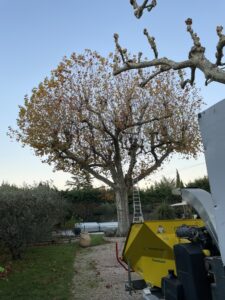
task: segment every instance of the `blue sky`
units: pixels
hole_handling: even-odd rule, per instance
[[[6,134],[8,126],[15,127],[18,110],[18,106],[23,104],[23,98],[25,94],[30,94],[31,89],[39,84],[57,65],[64,55],[69,55],[73,52],[82,53],[85,48],[99,51],[103,56],[114,51],[113,33],[120,33],[120,44],[135,54],[140,50],[150,58],[152,54],[142,33],[143,28],[147,28],[156,39],[160,56],[166,56],[175,60],[183,60],[187,58],[188,52],[192,44],[184,23],[185,19],[189,17],[193,18],[193,27],[200,37],[202,43],[206,48],[206,56],[214,62],[217,40],[216,25],[225,25],[225,1],[194,0],[184,1],[173,0],[169,1],[158,0],[158,6],[150,13],[145,13],[142,19],[138,20],[133,16],[133,12],[128,0],[39,0],[0,0],[0,35],[1,39],[0,54],[0,100],[1,104],[0,117],[0,182],[6,181],[20,185],[25,182],[30,183],[52,179],[58,188],[63,188],[70,175],[61,172],[53,173],[51,167],[41,163],[40,158],[35,157],[32,150],[28,148],[23,148],[15,141],[11,141]],[[203,155],[197,160],[173,159],[164,169],[153,176],[146,182],[145,186],[155,180],[159,180],[163,174],[173,178],[177,167],[184,181],[198,177],[206,174]],[[213,83],[207,87],[204,86],[204,79],[201,73],[197,72],[197,85],[200,89],[207,107],[224,98],[225,86],[221,84]]]

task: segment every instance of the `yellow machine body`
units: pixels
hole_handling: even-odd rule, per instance
[[[178,239],[175,233],[177,228],[183,225],[199,227],[205,226],[202,220],[189,219],[187,220],[178,220],[148,221],[138,224],[132,224],[124,246],[123,255],[123,260],[137,273],[148,283],[152,286],[161,287],[161,282],[162,278],[168,275],[168,270],[174,270],[176,275],[176,269],[173,250],[173,245],[181,243],[189,243],[188,239]]]

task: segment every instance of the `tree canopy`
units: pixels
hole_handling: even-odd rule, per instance
[[[110,67],[112,63],[111,59],[105,59],[95,52],[86,51],[85,55],[79,55],[73,54],[70,59],[65,58],[53,72],[51,78],[46,78],[38,87],[33,89],[31,97],[26,96],[24,106],[20,107],[18,122],[19,130],[14,131],[19,141],[32,147],[37,155],[45,158],[45,162],[53,164],[56,170],[63,170],[77,175],[84,170],[114,188],[114,181],[110,179],[116,179],[119,171],[126,176],[127,181],[131,179],[131,175],[135,172],[135,180],[141,180],[159,166],[166,157],[172,152],[181,152],[187,155],[195,155],[199,149],[199,139],[196,116],[202,102],[196,91],[187,88],[184,92],[179,88],[175,74],[171,72],[165,76],[161,76],[144,90],[137,86],[137,77],[134,73],[124,74],[118,77],[113,77]]]
[[[132,187],[132,180],[139,181],[149,175],[162,165],[163,161],[170,157],[171,153],[181,153],[187,156],[195,156],[200,148],[200,142],[196,115],[200,108],[202,102],[196,89],[181,89],[176,74],[172,71],[165,74],[160,74],[157,80],[149,82],[145,90],[138,86],[138,74],[134,72],[124,73],[115,77],[112,73],[113,60],[111,55],[107,58],[102,57],[98,53],[88,50],[82,55],[72,54],[71,58],[65,58],[53,72],[50,78],[46,78],[38,87],[33,89],[31,96],[26,96],[24,104],[20,109],[18,120],[18,129],[12,132],[20,142],[33,148],[36,154],[49,164],[54,166],[55,170],[62,170],[77,176],[84,172],[89,174],[105,183],[116,192],[126,193]],[[118,199],[127,198],[127,194],[120,197]],[[117,209],[120,205],[122,200],[118,200]]]

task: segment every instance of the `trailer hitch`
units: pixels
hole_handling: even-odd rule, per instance
[[[124,261],[122,259],[119,255],[118,242],[116,242],[116,258],[119,264],[127,271],[129,271],[129,266],[125,265]],[[133,270],[130,271],[133,272]]]
[[[131,267],[129,261],[126,265],[125,263],[119,255],[118,242],[116,242],[116,257],[118,262],[128,273],[128,280],[125,284],[125,290],[129,292],[129,293],[131,296],[133,291],[134,292],[137,290],[141,290],[147,287],[146,283],[143,279],[137,280],[132,280],[131,275],[132,271],[133,273],[134,271]]]

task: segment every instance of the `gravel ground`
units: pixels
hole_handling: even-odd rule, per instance
[[[117,262],[115,254],[115,244],[118,240],[120,252],[121,253],[123,247],[124,239],[120,238],[110,238],[108,244],[93,247],[79,250],[76,256],[75,263],[75,274],[73,284],[73,300],[105,300],[103,299],[112,300],[142,300],[142,292],[133,293],[131,297],[125,290],[124,285],[127,280],[127,273]]]

